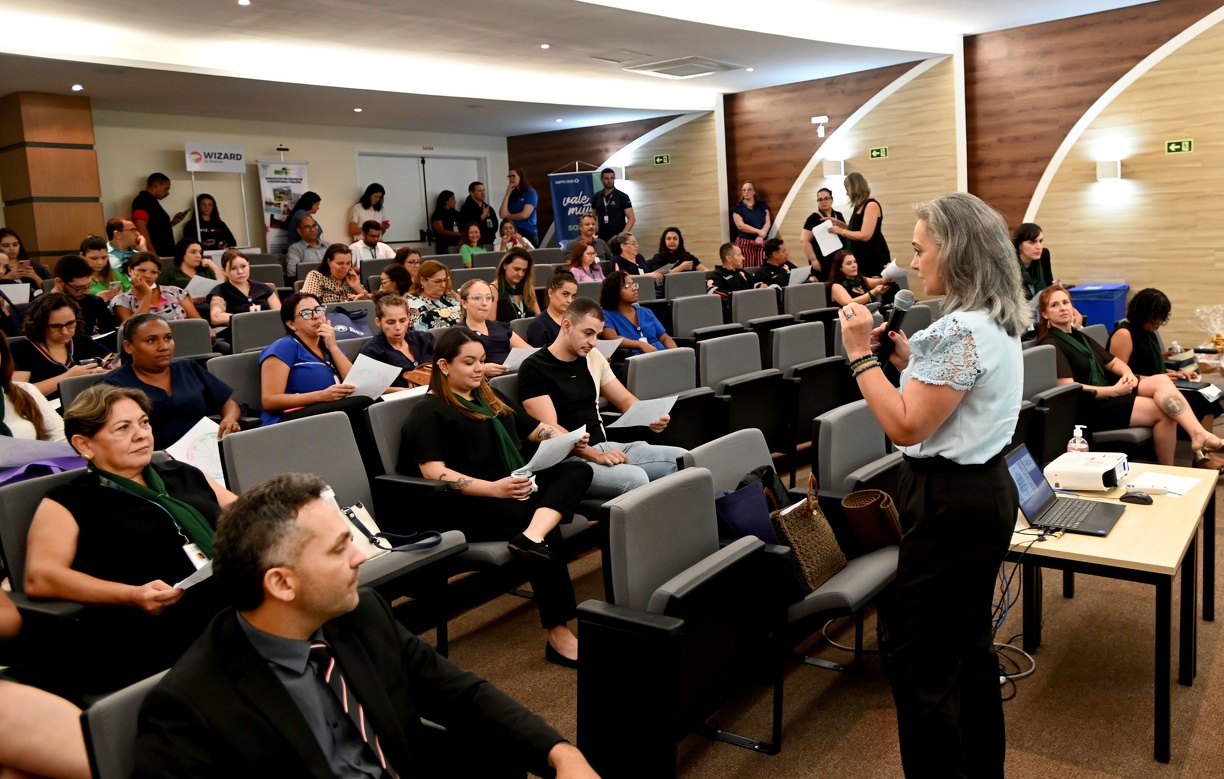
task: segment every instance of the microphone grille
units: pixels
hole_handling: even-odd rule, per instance
[[[915,304],[915,297],[912,291],[904,289],[897,292],[893,302],[894,307],[903,311],[907,311]]]

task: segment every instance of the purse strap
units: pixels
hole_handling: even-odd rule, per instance
[[[816,477],[814,471],[810,473],[808,488],[808,498],[810,506],[814,506],[818,505],[818,486]]]
[[[375,534],[368,529],[351,508],[344,508],[344,513],[351,523],[366,537],[369,542],[377,548],[393,552],[414,551],[436,547],[441,543],[442,537],[441,533],[437,531],[424,531],[410,535],[393,534],[382,532]]]

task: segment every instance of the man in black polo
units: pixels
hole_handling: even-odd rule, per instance
[[[785,287],[790,283],[791,271],[798,267],[788,261],[788,250],[781,238],[774,238],[767,241],[764,245],[765,261],[755,272],[753,279],[758,285],[781,287]]]
[[[605,241],[622,232],[631,232],[636,221],[631,201],[627,194],[615,188],[615,172],[610,168],[605,168],[601,172],[602,191],[594,195],[592,205],[598,222],[597,230],[599,238]]]
[[[147,179],[146,189],[138,194],[132,202],[132,219],[139,233],[144,236],[150,251],[154,252],[160,257],[170,257],[174,255],[175,240],[172,228],[183,220],[190,211],[180,211],[172,219],[163,208],[160,201],[169,195],[171,188],[171,181],[164,173],[152,173]]]
[[[472,181],[468,188],[469,195],[459,210],[460,216],[460,224],[475,223],[479,226],[481,233],[481,245],[488,246],[494,243],[498,232],[498,211],[486,201],[486,187],[484,183],[477,181]]]

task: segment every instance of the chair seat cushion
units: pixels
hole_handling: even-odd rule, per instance
[[[811,616],[827,612],[854,613],[867,604],[892,581],[896,572],[899,546],[888,546],[849,560],[844,568],[799,602],[790,606],[787,611],[787,622],[792,624]]]
[[[514,559],[510,553],[506,542],[500,541],[498,542],[469,542],[468,550],[458,555],[458,559],[484,567],[499,567],[507,565]]]
[[[1150,427],[1131,427],[1129,428],[1096,432],[1092,433],[1094,442],[1099,446],[1103,443],[1129,444],[1136,446],[1141,446],[1152,439],[1152,432]]]

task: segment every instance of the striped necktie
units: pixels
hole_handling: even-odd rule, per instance
[[[314,662],[318,673],[322,679],[331,689],[344,710],[355,724],[359,734],[377,758],[389,777],[398,779],[398,774],[388,765],[372,723],[349,685],[335,659],[328,644],[323,641],[312,641],[310,648],[310,660]]]

